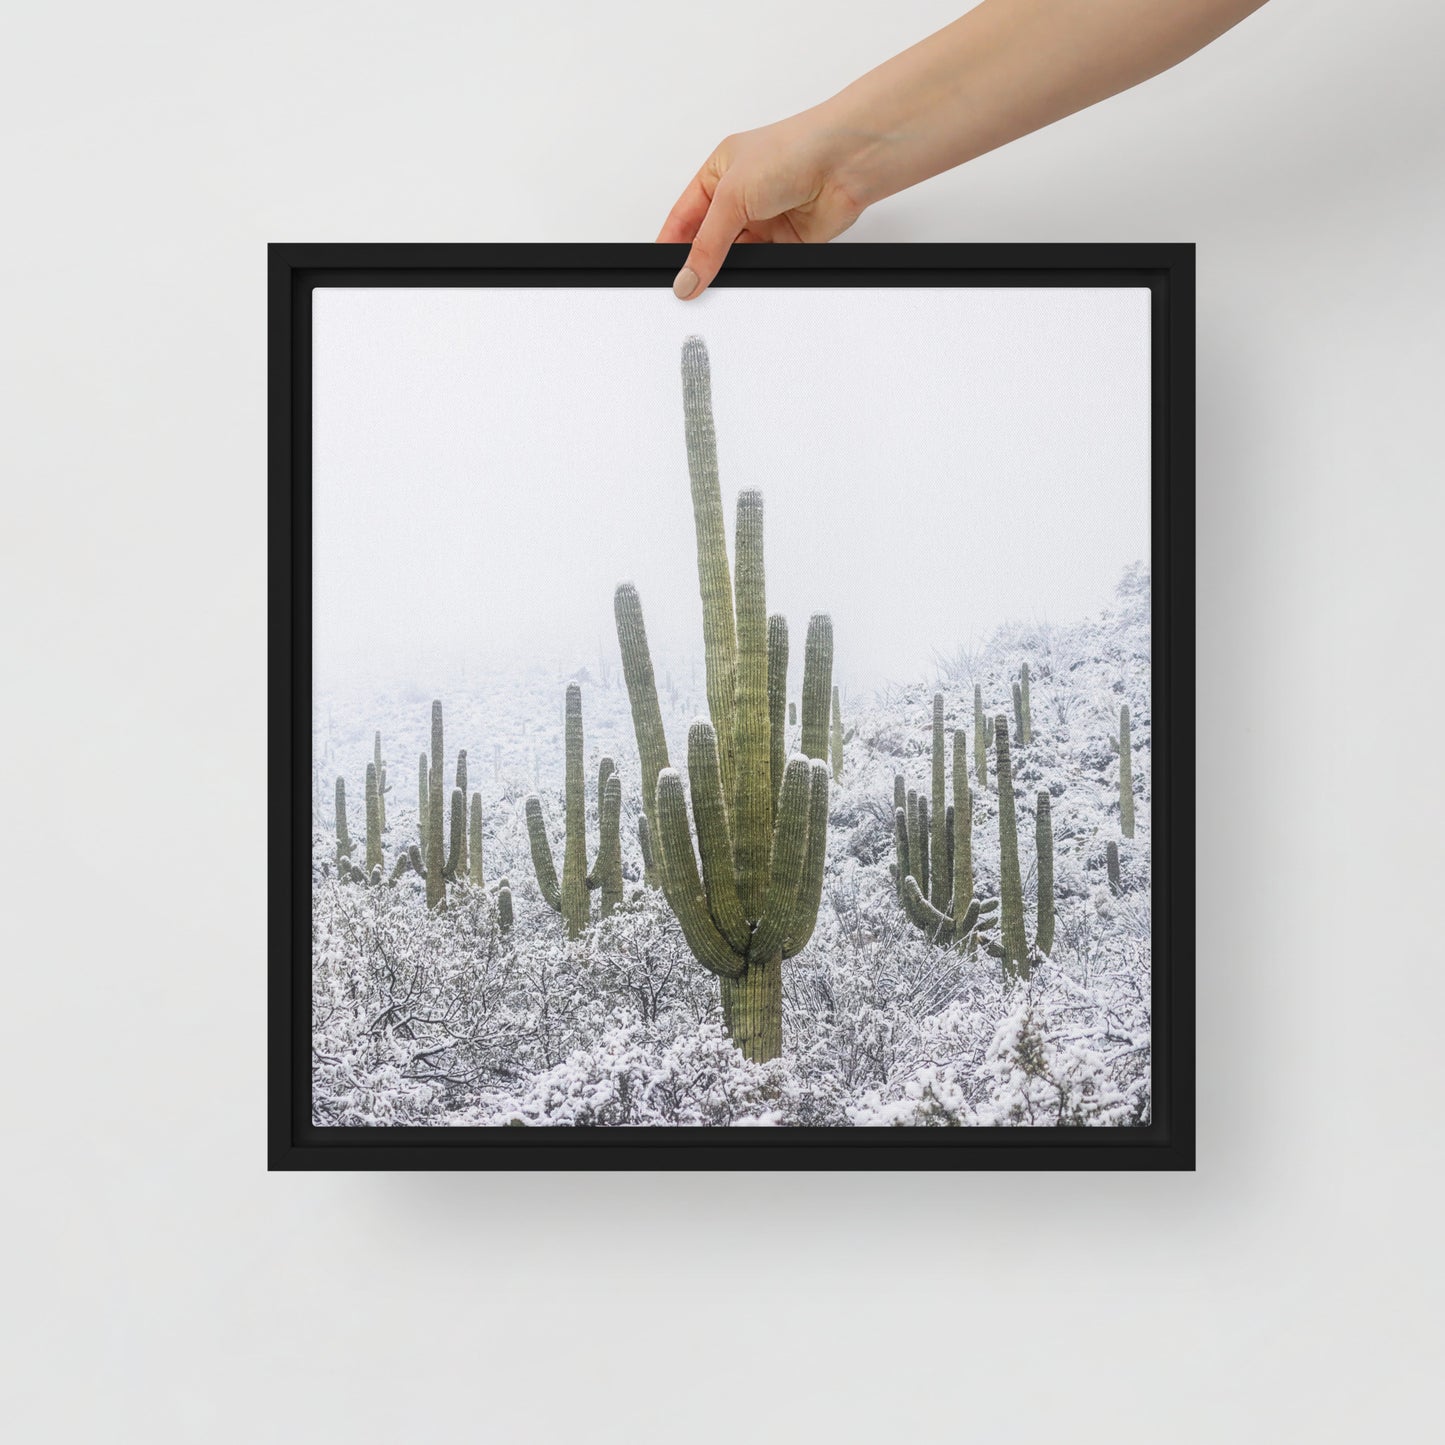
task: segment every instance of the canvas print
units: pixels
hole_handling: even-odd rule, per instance
[[[719,288],[689,307],[654,288],[320,288],[313,293],[312,1112],[318,1126],[1137,1127],[1151,1122],[1150,294],[1133,287]]]

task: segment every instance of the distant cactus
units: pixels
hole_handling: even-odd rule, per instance
[[[971,838],[972,806],[968,783],[966,735],[962,729],[954,730],[953,803],[946,803],[948,788],[946,765],[943,698],[936,693],[933,704],[932,755],[932,808],[928,799],[907,788],[901,774],[894,779],[896,863],[894,873],[905,914],[935,942],[962,946],[971,952],[993,923],[998,900],[980,900],[974,897]]]
[[[442,704],[436,699],[432,705],[431,734],[431,753],[427,771],[428,784],[424,849],[427,905],[429,909],[444,905],[445,896],[443,828],[444,824],[443,771],[444,746]]]
[[[1030,976],[1030,961],[1025,929],[1022,887],[1017,841],[1017,828],[1008,731],[1005,717],[1000,713],[995,719],[995,738],[999,820],[1000,857],[1001,952],[1005,974],[1026,978]]]
[[[604,915],[611,912],[621,898],[621,862],[620,839],[621,783],[611,758],[604,759],[599,769],[599,820],[601,837],[596,868],[589,872],[586,861],[586,808],[584,788],[584,749],[581,690],[575,682],[567,687],[565,713],[565,808],[563,868],[559,884],[540,798],[534,793],[527,798],[525,808],[532,859],[540,891],[547,905],[562,915],[569,937],[576,939],[587,926],[590,914],[589,889],[601,888]],[[608,793],[615,786],[615,807]]]
[[[795,702],[790,702],[788,706],[789,715],[788,722],[790,726],[797,726],[797,706]]]
[[[1030,694],[1030,677],[1028,664],[1026,660],[1021,667],[1021,678],[1020,683],[1021,703],[1022,740],[1025,745],[1030,745],[1032,740],[1031,725]]]
[[[982,702],[981,685],[975,683],[974,693],[975,763],[977,783],[980,789],[987,788],[986,735],[986,725]]]
[[[482,830],[483,820],[481,796],[479,792],[472,792],[469,815],[469,847],[468,852],[470,881],[479,887],[484,883]]]
[[[458,808],[454,798],[459,791],[461,798],[461,823],[459,833],[459,844],[455,859],[450,862],[448,872],[459,878],[465,878],[469,874],[467,824],[468,772],[467,750],[461,749],[457,756],[453,809]],[[453,836],[458,836],[458,824],[454,818],[452,825]]]
[[[1125,838],[1133,838],[1135,829],[1135,817],[1132,774],[1132,762],[1129,707],[1125,704],[1120,711],[1119,725],[1120,785],[1121,831]]]
[[[1120,865],[1120,856],[1117,841],[1109,840],[1106,849],[1107,872],[1110,889],[1116,896],[1123,892]]]
[[[338,776],[336,780],[335,793],[335,821],[337,841],[337,858],[338,870],[343,859],[349,860],[352,852],[352,844],[348,829],[344,778]]]
[[[694,848],[682,778],[669,764],[640,602],[630,583],[616,590],[616,619],[641,766],[643,801],[665,896],[696,959],[720,979],[724,1021],[737,1047],[756,1062],[775,1058],[782,1049],[782,964],[810,940],[821,901],[829,783],[827,755],[832,661],[832,624],[824,614],[810,620],[804,659],[801,756],[784,763],[780,787],[774,790],[775,726],[781,719],[778,633],[766,614],[762,496],[749,490],[738,495],[735,593],[730,581],[717,463],[707,350],[694,336],[683,347],[684,413],[703,609],[707,699],[711,721],[694,723],[689,735],[688,770],[698,847]]]
[[[1012,685],[1012,696],[1015,722],[1014,729],[1013,741],[1016,746],[1022,746],[1024,742],[1024,728],[1021,687],[1020,683],[1016,681]]]
[[[931,903],[941,912],[947,912],[952,890],[951,871],[945,873],[946,853],[946,797],[947,793],[943,696],[940,691],[934,695],[932,707],[931,800],[932,837],[930,841],[932,872],[926,890]]]
[[[508,879],[504,878],[499,881],[497,902],[498,921],[500,930],[504,935],[512,930],[514,920],[513,898]]]
[[[386,790],[386,771],[382,755],[381,735],[378,729],[374,735],[374,760],[378,782],[379,829],[383,834],[386,829],[385,794]]]
[[[1039,790],[1036,801],[1036,889],[1037,903],[1035,948],[1039,954],[1047,956],[1052,953],[1055,929],[1054,858],[1050,793],[1046,790]]]
[[[832,702],[830,739],[832,774],[835,782],[840,780],[843,766],[844,733],[842,724],[839,688],[835,684],[832,689]]]
[[[368,872],[383,865],[383,858],[381,838],[381,808],[377,769],[375,763],[368,763],[366,773],[366,868]]]
[[[404,873],[412,870],[413,862],[408,852],[402,851],[398,856],[388,880],[389,884],[395,884]]]

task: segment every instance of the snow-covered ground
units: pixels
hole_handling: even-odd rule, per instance
[[[379,728],[388,771],[385,870],[418,835],[418,756],[429,748],[431,691],[399,690],[316,698],[313,877],[314,1116],[319,1124],[1131,1125],[1150,1120],[1150,650],[1148,570],[1127,572],[1112,608],[1080,625],[1004,627],[979,650],[939,662],[938,677],[844,702],[845,726],[856,729],[832,793],[824,901],[810,946],[784,966],[784,1058],[762,1066],[744,1060],[722,1031],[717,980],[694,961],[660,894],[640,882],[638,759],[627,699],[616,663],[471,677],[443,692],[449,793],[457,748],[468,749],[469,789],[482,794],[485,888],[453,885],[445,912],[427,913],[421,880],[407,874],[394,887],[366,888],[335,879],[334,779],[345,777],[351,837],[364,836],[364,773]],[[1052,795],[1057,926],[1053,955],[1026,981],[1005,985],[998,962],[934,946],[903,916],[890,875],[894,774],[929,789],[932,695],[943,691],[947,726],[973,731],[973,684],[982,683],[986,710],[1012,717],[1011,684],[1024,660],[1030,665],[1032,744],[1013,753],[1028,933],[1034,928],[1034,796],[1043,787]],[[597,851],[596,762],[607,752],[622,772],[625,906],[571,943],[534,880],[522,807],[528,792],[539,791],[561,861],[564,686],[581,681],[587,754],[589,861]],[[700,662],[658,671],[673,765],[684,760],[687,724],[705,710]],[[973,843],[979,894],[998,894],[997,797],[976,792]],[[1131,708],[1136,827],[1132,840],[1120,837],[1117,755],[1112,747],[1121,703]],[[516,926],[505,936],[497,928],[495,894],[499,877],[511,882]],[[1117,898],[1107,884],[1106,844],[1118,841],[1124,890]]]

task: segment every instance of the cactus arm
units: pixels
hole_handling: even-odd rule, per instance
[[[796,926],[796,909],[807,857],[811,793],[811,763],[801,755],[796,755],[788,761],[771,848],[767,899],[748,951],[751,960],[766,960],[781,952],[789,934]]]
[[[910,876],[905,880],[901,896],[905,910],[911,921],[930,934],[934,941],[945,944],[951,942],[954,934],[954,921],[949,915],[935,908],[923,894],[916,879]]]
[[[916,790],[908,788],[905,799],[905,814],[906,818],[909,866],[906,871],[909,876],[918,876],[919,850],[919,811],[918,807],[919,801]]]
[[[956,865],[956,808],[951,802],[945,809],[945,843],[946,867],[935,866],[935,876],[947,882],[950,889],[950,900],[953,896],[952,886]],[[951,906],[945,899],[945,911],[951,911]]]
[[[412,860],[406,851],[399,854],[387,882],[394,885],[403,874],[412,868]]]
[[[1029,978],[1030,967],[1023,912],[1022,884],[1017,847],[1017,826],[1012,781],[1009,736],[1005,717],[1000,713],[995,720],[996,767],[998,784],[1000,851],[1000,891],[1005,972],[1024,978]]]
[[[616,590],[614,607],[619,643],[640,761],[643,805],[655,850],[660,844],[655,807],[656,784],[659,774],[670,765],[640,600],[635,586],[624,582]]]
[[[768,871],[772,832],[771,766],[769,733],[767,631],[763,550],[763,509],[761,493],[747,489],[738,496],[736,534],[737,655],[734,758],[736,763],[730,817],[734,863],[744,916],[753,921],[761,918],[768,893]]]
[[[750,931],[737,886],[728,812],[723,799],[718,745],[713,725],[699,719],[689,730],[688,770],[702,871],[702,882],[711,917],[733,951],[740,956],[747,954]]]
[[[1032,739],[1031,734],[1030,678],[1028,663],[1025,660],[1021,668],[1021,705],[1023,740],[1025,744],[1030,744]]]
[[[734,739],[738,654],[719,476],[707,347],[701,337],[691,336],[684,341],[681,362],[686,447],[696,534],[699,582],[702,603],[707,700],[711,717],[719,736],[724,795],[732,797],[734,786]]]
[[[667,768],[659,775],[657,787],[657,810],[667,900],[676,915],[689,948],[704,967],[723,978],[736,978],[746,971],[744,958],[732,949],[710,915],[699,876],[688,825],[682,781],[675,769]]]
[[[830,716],[833,652],[833,632],[831,616],[816,613],[810,620],[805,647],[800,750],[808,757],[826,760],[828,753],[828,732]]]
[[[429,783],[427,753],[419,754],[418,775],[419,828],[419,845],[424,849],[426,845]]]
[[[443,779],[442,764],[444,745],[442,707],[440,700],[432,703],[431,738],[431,752],[428,769],[427,830],[425,844],[425,854],[428,908],[435,907],[445,899],[443,840]]]
[[[1012,685],[1012,696],[1015,722],[1013,742],[1018,746],[1022,746],[1024,742],[1024,730],[1020,682],[1015,681]]]
[[[935,908],[941,911],[946,910],[953,883],[951,867],[947,867],[946,814],[946,770],[944,716],[944,700],[941,692],[936,692],[932,702],[931,775],[931,819],[932,833],[930,841],[931,865],[928,880],[919,879]]]
[[[793,922],[784,941],[783,956],[789,958],[796,955],[808,944],[814,931],[821,903],[825,869],[829,800],[829,771],[827,765],[815,759],[811,765],[811,780],[806,858],[796,900]]]
[[[1054,856],[1050,793],[1044,789],[1037,793],[1036,809],[1037,901],[1036,949],[1046,956],[1052,953],[1055,928],[1054,884]]]
[[[444,866],[444,877],[449,881],[454,880],[463,866],[463,856],[465,848],[466,810],[464,795],[460,789],[454,788],[451,799],[450,822],[450,847],[448,856]]]
[[[914,875],[925,898],[931,895],[931,882],[934,871],[931,853],[931,824],[928,799],[921,795],[917,798],[917,818],[918,836]]]
[[[514,920],[513,899],[508,879],[501,879],[499,886],[497,906],[499,930],[504,934],[511,930]]]
[[[832,706],[830,740],[832,769],[834,781],[841,780],[844,740],[841,714],[840,695],[838,685],[832,687]]]
[[[776,812],[787,760],[785,715],[789,638],[786,618],[778,613],[768,617],[768,684],[771,808],[770,827],[776,822]]]
[[[526,799],[525,812],[534,871],[544,900],[554,911],[561,912],[561,896],[554,861],[540,800],[534,793]]]
[[[1111,891],[1116,895],[1123,893],[1120,867],[1119,852],[1117,841],[1109,840],[1106,847],[1107,873]]]

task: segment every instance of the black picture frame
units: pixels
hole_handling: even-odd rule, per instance
[[[270,1169],[786,1169],[790,1170],[1083,1169],[1193,1170],[1195,1162],[1194,631],[1195,260],[1190,244],[850,244],[736,247],[715,284],[720,287],[1148,286],[1152,296],[1152,846],[1153,1123],[1137,1128],[839,1129],[546,1129],[318,1127],[311,1122],[311,810],[311,292],[318,286],[452,287],[497,286],[670,287],[686,247],[624,244],[324,244],[271,244],[268,289],[269,575],[269,760],[268,1161]]]

